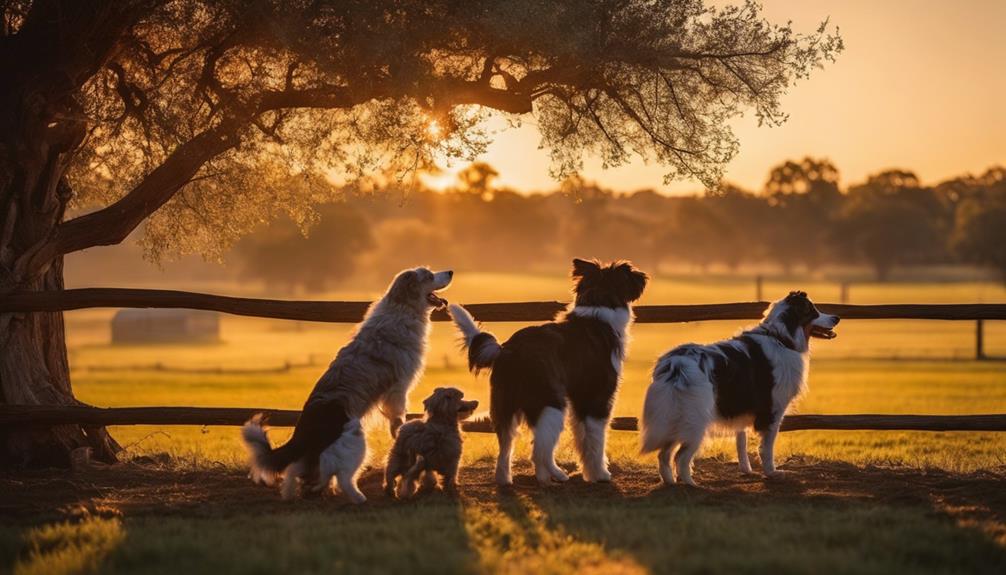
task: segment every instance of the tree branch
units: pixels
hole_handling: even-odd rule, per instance
[[[530,113],[533,109],[532,105],[533,101],[530,91],[521,90],[505,90],[494,88],[489,85],[478,82],[449,79],[445,79],[438,88],[446,94],[445,100],[447,105],[452,106],[475,104],[514,114],[521,114]]]
[[[216,127],[203,132],[176,148],[162,164],[148,174],[142,181],[120,200],[100,210],[70,220],[57,227],[54,240],[41,256],[55,256],[99,245],[110,245],[120,243],[145,219],[165,203],[196,174],[206,161],[238,144],[237,125],[233,122],[225,122]]]

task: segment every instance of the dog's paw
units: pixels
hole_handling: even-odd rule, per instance
[[[410,498],[415,495],[416,491],[416,486],[410,482],[404,481],[399,484],[397,491],[397,499],[406,499]]]
[[[562,483],[569,481],[569,475],[561,469],[556,469],[551,472],[552,480]]]
[[[740,467],[739,471],[741,475],[746,476],[755,475],[755,473],[751,467],[749,467],[751,466],[743,467],[744,466]]]
[[[769,479],[782,479],[786,477],[788,473],[784,470],[777,469],[772,471],[764,473],[765,477]]]
[[[536,480],[539,486],[547,487],[552,485],[552,476],[550,472],[545,472],[536,474]]]
[[[602,470],[604,471],[593,474],[584,474],[584,480],[589,483],[610,483],[612,479],[610,472],[606,470]]]

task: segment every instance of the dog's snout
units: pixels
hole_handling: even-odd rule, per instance
[[[471,403],[472,405],[472,409],[477,409],[479,405],[479,402],[476,400],[472,400]]]
[[[453,270],[448,270],[445,272],[449,278],[452,278],[453,276]]]
[[[832,316],[832,317],[834,325],[836,325],[836,326],[840,323],[841,319],[839,316],[835,315]]]

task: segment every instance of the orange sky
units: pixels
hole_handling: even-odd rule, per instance
[[[791,89],[783,104],[791,119],[782,128],[758,128],[752,113],[734,123],[742,149],[727,168],[727,179],[753,189],[761,188],[770,166],[782,160],[807,155],[830,158],[841,169],[843,185],[863,180],[868,174],[895,166],[914,170],[927,184],[1006,161],[1006,0],[763,0],[766,16],[777,23],[792,20],[797,31],[810,32],[827,16],[840,27],[846,48],[837,61]],[[503,130],[503,122],[491,123],[499,131],[489,151],[481,159],[494,165],[501,173],[500,184],[528,191],[554,188],[556,184],[548,175],[548,154],[537,149],[538,137],[530,121],[519,129]],[[598,161],[588,160],[584,176],[614,189],[626,191],[649,187],[669,193],[695,192],[702,186],[695,182],[681,182],[663,186],[661,167],[635,162],[617,169],[602,170]]]

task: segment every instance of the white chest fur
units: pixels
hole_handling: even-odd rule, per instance
[[[788,405],[805,390],[809,371],[809,352],[801,353],[785,346],[775,338],[758,336],[763,349],[773,369],[774,384],[773,391],[773,402],[778,409],[785,410]]]

